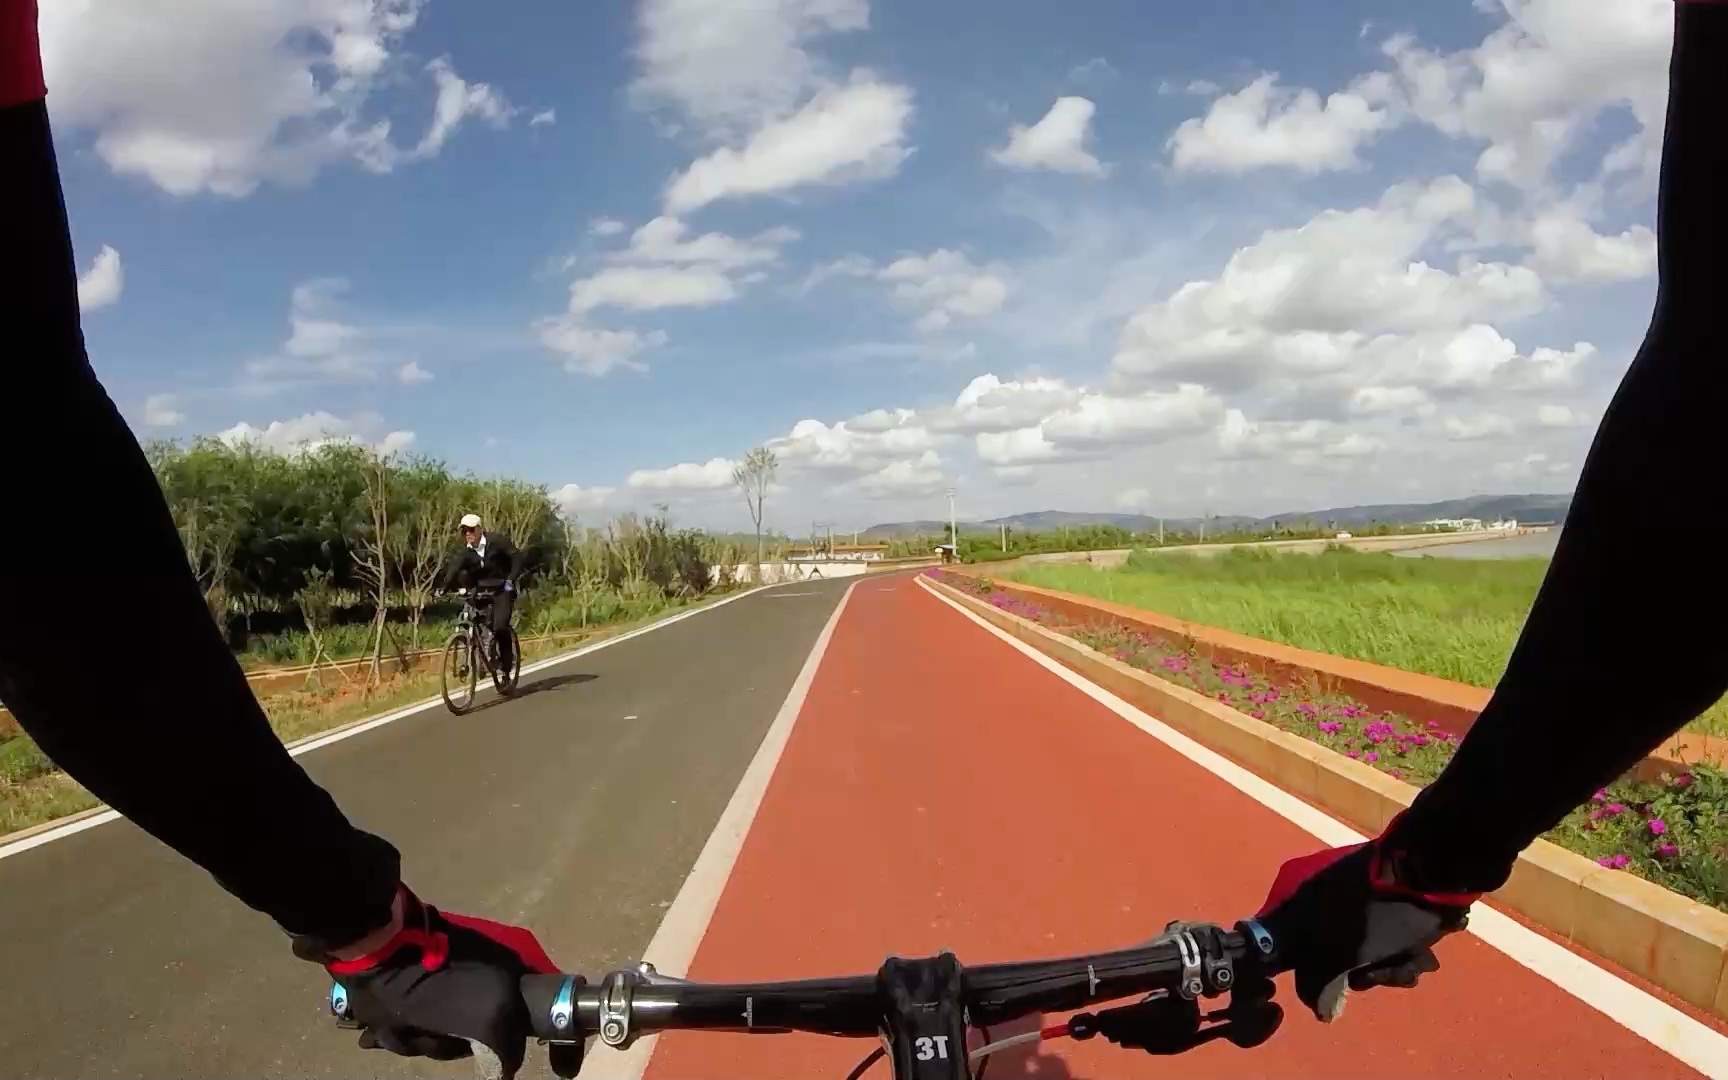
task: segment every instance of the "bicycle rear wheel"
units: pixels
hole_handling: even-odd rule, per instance
[[[478,667],[468,635],[458,632],[449,639],[445,647],[441,669],[441,693],[448,710],[457,715],[462,715],[472,707],[478,680]]]

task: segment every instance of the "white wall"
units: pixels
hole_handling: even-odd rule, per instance
[[[767,584],[807,580],[819,577],[825,579],[863,575],[868,572],[868,563],[860,561],[764,563],[762,567],[762,581]],[[744,564],[733,568],[734,581],[750,582],[754,567],[750,564]],[[711,580],[718,580],[720,567],[711,567]]]

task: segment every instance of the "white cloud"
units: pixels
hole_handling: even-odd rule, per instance
[[[1476,163],[1479,176],[1534,189],[1546,184],[1555,161],[1576,143],[1602,109],[1620,106],[1630,109],[1639,131],[1604,156],[1606,171],[1640,169],[1653,178],[1662,131],[1674,6],[1670,0],[1623,0],[1612,4],[1587,0],[1485,0],[1477,7],[1501,12],[1506,19],[1477,46],[1446,53],[1432,51],[1405,34],[1388,38],[1383,51],[1393,61],[1397,84],[1391,103],[1445,133],[1487,144]]]
[[[77,289],[80,308],[86,313],[116,303],[123,292],[124,274],[121,257],[118,251],[109,245],[103,245],[93,260],[90,270],[77,278]]]
[[[638,9],[640,40],[635,53],[642,70],[630,89],[639,105],[671,107],[708,138],[732,139],[793,111],[809,92],[822,85],[829,76],[822,61],[804,46],[829,35],[864,30],[869,22],[868,0],[645,0]]]
[[[287,420],[271,421],[262,430],[246,422],[240,422],[218,433],[216,437],[232,447],[250,443],[268,451],[287,454],[311,451],[326,445],[347,443],[366,446],[384,454],[403,452],[415,442],[415,434],[410,431],[390,431],[372,442],[372,435],[382,426],[381,418],[372,413],[360,413],[344,419],[323,410]]]
[[[638,311],[674,307],[707,307],[734,299],[737,295],[733,280],[723,272],[710,268],[685,268],[665,266],[646,267],[612,267],[577,282],[571,287],[570,312],[579,316],[602,306]]]
[[[416,440],[415,432],[398,430],[387,433],[379,442],[376,447],[379,452],[387,456],[406,452],[412,447]]]
[[[1469,441],[1499,437],[1510,434],[1516,429],[1509,417],[1496,413],[1483,413],[1473,416],[1448,416],[1443,423],[1448,438],[1458,441]]]
[[[1190,282],[1127,321],[1112,364],[1117,372],[1130,378],[1189,380],[1232,391],[1278,385],[1335,394],[1350,407],[1372,411],[1415,401],[1416,389],[1486,385],[1484,372],[1527,382],[1553,381],[1569,366],[1560,355],[1541,350],[1520,365],[1515,346],[1482,320],[1516,318],[1539,311],[1550,298],[1534,270],[1460,255],[1451,270],[1428,263],[1422,254],[1449,238],[1467,234],[1480,215],[1474,191],[1455,176],[1394,187],[1375,206],[1323,212],[1299,228],[1272,230],[1232,255],[1217,279]]]
[[[1536,420],[1541,427],[1565,429],[1586,426],[1590,421],[1589,417],[1564,404],[1543,404],[1536,410]]]
[[[278,352],[249,360],[245,366],[247,389],[269,389],[292,385],[369,381],[376,378],[378,359],[369,346],[367,330],[340,317],[339,300],[349,287],[345,278],[320,278],[302,282],[292,290],[289,315],[290,335]]]
[[[934,450],[926,450],[916,458],[898,460],[860,478],[857,483],[857,489],[867,497],[878,498],[914,498],[931,496],[941,491],[947,485],[947,475],[943,472],[941,458]]]
[[[625,223],[616,219],[605,217],[598,217],[591,220],[588,230],[595,236],[608,237],[622,233],[628,227]]]
[[[501,94],[485,84],[464,82],[444,57],[424,66],[434,91],[432,119],[422,139],[405,150],[393,141],[391,120],[371,118],[383,87],[417,83],[402,43],[417,22],[423,0],[281,0],[237,5],[226,0],[84,0],[44,4],[40,19],[43,55],[55,119],[64,126],[91,131],[96,155],[117,173],[141,177],[170,194],[244,196],[264,182],[303,183],[332,161],[349,160],[377,173],[435,155],[466,118],[477,117],[502,126],[511,113]]]
[[[1527,264],[1547,278],[1559,282],[1582,282],[1603,283],[1641,279],[1654,274],[1657,264],[1657,246],[1655,233],[1646,226],[1636,225],[1614,236],[1598,234],[1589,223],[1563,209],[1557,209],[1539,215],[1531,226],[1532,253]]]
[[[420,141],[406,156],[415,159],[435,157],[462,123],[470,117],[481,119],[494,127],[504,127],[514,113],[503,95],[487,84],[467,82],[456,74],[447,57],[439,57],[427,65],[437,88],[431,125]]]
[[[577,517],[584,513],[599,511],[605,508],[617,491],[612,487],[598,486],[585,487],[573,483],[564,485],[551,493],[551,499],[567,517]]]
[[[770,229],[747,241],[738,240],[726,234],[711,232],[687,239],[688,227],[677,218],[661,216],[651,220],[636,230],[628,249],[615,256],[622,261],[636,263],[665,263],[681,265],[695,265],[718,270],[733,270],[776,262],[783,246],[799,239],[798,231],[785,227]]]
[[[1533,452],[1518,459],[1500,462],[1493,465],[1490,472],[1498,481],[1507,482],[1534,480],[1544,483],[1552,483],[1557,479],[1574,480],[1576,472],[1574,465],[1568,461],[1555,461],[1545,452]]]
[[[990,372],[972,379],[958,396],[950,409],[933,416],[932,424],[940,430],[972,434],[988,432],[1004,432],[1036,424],[1056,411],[1076,404],[1084,391],[1052,377],[1003,381]]]
[[[434,377],[433,373],[425,369],[416,361],[409,361],[401,366],[397,372],[397,380],[406,385],[416,384],[431,381]]]
[[[148,396],[145,402],[143,418],[145,425],[153,427],[171,427],[182,423],[186,417],[177,409],[177,400],[173,394],[157,394]]]
[[[1286,167],[1309,175],[1359,166],[1358,147],[1392,124],[1387,110],[1377,108],[1358,90],[1332,94],[1323,104],[1313,90],[1280,91],[1275,74],[1265,74],[1236,93],[1215,99],[1204,117],[1187,119],[1168,140],[1174,166],[1180,171],[1238,173],[1266,167]]]
[[[1011,128],[1007,145],[990,153],[991,158],[1000,164],[1017,169],[1048,169],[1061,172],[1100,175],[1105,171],[1103,165],[1085,146],[1096,105],[1085,97],[1065,96],[1057,99],[1043,118],[1031,126],[1016,124]]]
[[[554,109],[550,108],[546,108],[535,113],[531,118],[529,122],[531,127],[536,126],[551,125],[556,123],[556,113]]]
[[[1116,447],[1153,444],[1214,429],[1227,417],[1223,401],[1198,385],[1184,384],[1173,390],[1120,395],[1084,391],[1073,401],[1052,411],[1035,424],[1013,430],[981,432],[974,440],[978,456],[988,464],[1006,466],[1055,461],[1106,451]]]
[[[1327,456],[1345,458],[1357,458],[1374,456],[1384,449],[1383,441],[1375,437],[1357,433],[1351,433],[1322,447],[1321,453]]]
[[[630,473],[625,482],[628,488],[639,491],[671,493],[698,493],[722,490],[733,486],[732,472],[737,463],[724,457],[714,457],[702,464],[684,463],[661,469],[636,470]]]
[[[602,377],[619,368],[646,370],[646,365],[635,358],[641,353],[665,344],[668,336],[660,330],[642,334],[632,330],[617,330],[585,326],[576,317],[568,315],[541,320],[537,325],[541,342],[554,351],[564,355],[564,369],[568,372]]]
[[[955,317],[974,318],[991,314],[1001,307],[1008,293],[1008,285],[994,268],[976,266],[964,253],[939,248],[927,256],[906,256],[879,271],[878,277],[891,285],[895,299],[924,311],[917,324],[920,330],[935,331],[946,328]]]
[[[590,322],[591,314],[603,308],[640,312],[682,307],[705,308],[735,300],[745,286],[760,280],[761,268],[779,261],[782,247],[798,239],[797,231],[786,227],[770,228],[744,241],[715,231],[691,237],[687,226],[676,217],[656,217],[635,230],[626,248],[606,253],[607,266],[572,283],[566,312],[535,324],[542,343],[565,356],[566,370],[600,376],[620,367],[643,369],[636,355],[667,342],[665,332],[595,327]],[[594,234],[610,236],[624,231],[623,223],[599,218],[589,227]]]
[[[1115,496],[1114,503],[1117,509],[1130,512],[1143,510],[1150,503],[1150,492],[1145,488],[1137,488],[1124,489]]]
[[[1070,81],[1103,83],[1114,80],[1120,74],[1104,57],[1094,57],[1070,70],[1067,77]]]
[[[1161,81],[1156,91],[1162,96],[1181,95],[1205,97],[1217,96],[1223,92],[1223,87],[1211,80],[1196,79],[1182,85],[1168,80]]]
[[[718,200],[778,193],[809,185],[831,185],[892,176],[911,152],[902,142],[912,111],[912,92],[903,86],[882,82],[861,70],[846,84],[822,88],[797,113],[767,122],[739,146],[722,146],[696,161],[669,181],[664,195],[667,213],[687,213]]]
[[[1348,410],[1359,415],[1371,415],[1402,412],[1420,408],[1428,402],[1428,394],[1418,387],[1408,386],[1366,386],[1356,389],[1349,397]]]

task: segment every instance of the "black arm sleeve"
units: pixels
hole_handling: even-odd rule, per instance
[[[343,945],[388,922],[399,871],[399,855],[389,843],[355,828],[282,747],[206,610],[158,484],[138,443],[89,366],[82,339],[75,267],[47,111],[41,99],[0,106],[0,287],[10,351],[4,361],[8,442],[30,452],[0,472],[0,504],[80,543],[93,560],[54,574],[7,574],[8,618],[0,619],[0,698],[52,759],[99,798],[214,876],[223,887],[288,930]],[[141,620],[122,648],[103,653],[100,676],[93,676],[83,644],[91,627],[122,616]],[[50,462],[78,453],[95,467],[67,476]],[[124,565],[126,587],[117,593],[103,561]]]
[[[507,555],[509,559],[508,580],[515,582],[519,577],[526,561],[526,556],[524,550],[515,546],[507,537],[501,535],[498,539],[502,553]]]
[[[1518,852],[1728,692],[1728,563],[1715,550],[1727,521],[1728,327],[1721,304],[1728,296],[1721,260],[1728,256],[1728,5],[1680,2],[1677,19],[1658,213],[1660,283],[1653,324],[1599,426],[1552,562],[1501,682],[1449,765],[1394,828],[1424,877],[1438,885],[1487,891],[1502,885]]]

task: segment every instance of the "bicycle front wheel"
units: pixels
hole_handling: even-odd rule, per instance
[[[441,672],[441,693],[448,710],[457,715],[462,715],[471,709],[477,688],[478,672],[469,638],[466,634],[458,632],[450,638],[444,651]]]

